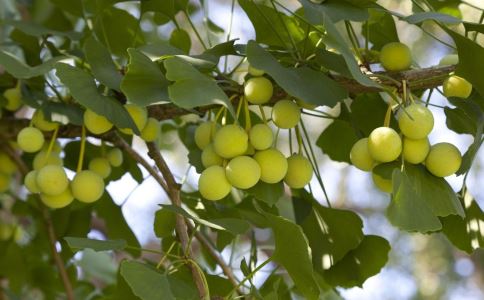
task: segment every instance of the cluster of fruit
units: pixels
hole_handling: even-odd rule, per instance
[[[275,141],[273,132],[264,117],[264,122],[243,128],[237,124],[228,124],[220,126],[216,121],[205,122],[199,125],[195,132],[195,143],[202,151],[201,157],[202,163],[205,168],[199,179],[199,191],[206,200],[219,200],[227,196],[233,187],[244,190],[255,186],[259,181],[271,184],[277,183],[283,180],[289,187],[297,189],[302,188],[309,183],[313,174],[312,166],[309,160],[300,153],[294,154],[286,158],[282,152],[274,147]],[[244,89],[244,102],[248,109],[249,104],[258,105],[267,104],[273,95],[273,86],[271,81],[265,77],[263,71],[250,67],[248,72],[252,77],[246,81]],[[275,126],[281,129],[290,129],[296,127],[300,120],[301,116],[300,108],[294,101],[285,99],[277,102],[272,108],[271,118]]]

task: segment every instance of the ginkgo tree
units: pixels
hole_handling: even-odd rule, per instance
[[[376,187],[388,195],[387,220],[401,231],[443,235],[458,249],[469,254],[484,245],[484,214],[468,190],[465,181],[484,138],[484,50],[480,38],[484,25],[467,21],[458,8],[465,1],[407,0],[413,11],[409,16],[371,0],[300,0],[289,5],[284,1],[232,0],[228,15],[232,21],[235,7],[241,7],[255,31],[255,39],[243,43],[226,28],[219,28],[206,11],[200,27],[192,18],[211,1],[165,0],[122,1],[112,0],[37,0],[15,3],[1,21],[0,92],[0,299],[237,299],[318,299],[338,296],[338,289],[359,286],[385,266],[392,246],[381,236],[364,234],[362,217],[344,206],[334,207],[327,195],[316,151],[320,151],[334,161],[343,162],[370,173]],[[161,244],[158,248],[142,248],[106,187],[128,174],[139,183],[144,181],[142,169],[157,182],[170,202],[155,210],[153,229]],[[422,69],[415,61],[410,48],[399,40],[400,31],[412,25],[454,51],[436,66]],[[448,130],[473,136],[473,141],[464,153],[446,140],[431,145],[428,138],[437,120],[430,109],[432,93],[442,93],[448,100],[443,110]],[[189,167],[196,169],[198,185],[193,190],[172,172],[174,166],[164,154],[177,148],[164,149],[166,133],[175,133],[188,153]],[[111,254],[117,259],[116,278],[89,280],[90,267],[79,263],[77,252],[88,258],[92,250]],[[237,267],[222,251],[236,247],[242,241],[250,243],[250,252]],[[455,175],[463,177],[461,190],[453,190],[444,177]],[[255,232],[262,228],[272,232],[269,244],[256,241]],[[311,128],[311,117],[331,120],[326,129]],[[261,282],[254,282],[254,275],[270,264],[273,271]],[[430,25],[449,38],[445,42],[425,28]],[[102,234],[98,239],[87,238],[92,229]],[[257,252],[264,251],[268,258],[259,262]],[[171,30],[159,37],[158,28]]]

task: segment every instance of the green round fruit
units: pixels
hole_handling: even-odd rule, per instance
[[[418,164],[424,162],[429,152],[430,148],[430,144],[427,138],[415,140],[404,137],[403,142],[403,156],[406,161],[413,164]]]
[[[261,176],[260,180],[267,183],[276,183],[282,180],[286,176],[288,168],[288,164],[287,160],[282,153],[278,149],[270,148],[265,150],[257,152],[253,157],[259,165],[261,169]]]
[[[42,147],[44,143],[44,137],[42,133],[39,129],[32,127],[26,127],[19,132],[17,136],[17,141],[18,145],[23,152],[33,153],[39,151]]]
[[[2,152],[0,152],[0,173],[4,173],[5,174],[10,175],[16,172],[17,171],[17,167],[16,165],[6,153]]]
[[[203,122],[196,128],[194,138],[196,144],[199,149],[203,150],[206,146],[210,144],[218,128],[218,126],[213,122]]]
[[[211,166],[217,165],[221,166],[223,163],[224,159],[217,154],[214,149],[212,144],[208,144],[203,150],[201,156],[202,163],[205,168],[207,168]]]
[[[454,75],[452,75],[445,80],[443,84],[443,90],[445,97],[449,98],[450,97],[468,98],[471,95],[472,91],[472,84],[470,83],[465,79],[461,77]]]
[[[405,136],[412,139],[423,139],[427,137],[432,130],[434,125],[434,120],[432,112],[426,107],[422,105],[418,104],[412,104],[400,113],[398,122],[400,129]]]
[[[456,65],[459,63],[459,58],[457,54],[448,54],[441,59],[439,63],[439,66]]]
[[[368,139],[368,149],[370,154],[373,159],[379,162],[389,162],[393,161],[398,158],[402,151],[402,142],[400,137],[397,132],[393,129],[388,127],[380,127],[373,130],[370,135]]]
[[[36,178],[36,182],[39,189],[41,193],[52,196],[56,196],[61,194],[63,192],[68,188],[69,182],[65,171],[63,167],[54,165],[48,165],[38,170]]]
[[[87,129],[94,134],[99,135],[104,133],[110,130],[113,126],[113,124],[105,117],[96,113],[89,109],[86,109],[83,116],[84,124]]]
[[[55,141],[53,146],[51,152],[55,153],[59,155],[62,151],[62,148],[59,142],[57,141]],[[44,146],[43,146],[41,151],[45,151],[47,152],[50,145],[50,143],[44,143]]]
[[[0,241],[5,241],[9,240],[13,233],[13,226],[10,224],[0,223]]]
[[[264,150],[270,148],[273,143],[273,138],[274,140],[272,129],[266,124],[256,124],[250,129],[249,136],[250,143],[253,147],[254,149],[259,150]]]
[[[371,171],[375,163],[374,159],[372,157],[369,152],[368,145],[368,138],[362,138],[355,143],[352,148],[350,154],[350,160],[353,165],[359,169],[365,171]]]
[[[257,161],[252,158],[248,156],[239,156],[234,158],[227,164],[226,169],[226,176],[230,184],[235,187],[239,189],[247,189],[253,187],[259,181],[261,174],[261,169]]]
[[[372,173],[372,178],[375,185],[378,189],[386,193],[392,193],[393,189],[392,182],[392,180],[386,179],[377,174],[373,172]]]
[[[7,174],[1,173],[0,174],[0,193],[3,193],[9,190],[11,181],[11,176]]]
[[[61,194],[54,196],[49,195],[45,194],[40,194],[40,198],[43,203],[48,207],[54,209],[62,208],[67,206],[73,202],[74,198],[69,188],[66,188]]]
[[[255,68],[250,65],[249,65],[248,69],[248,73],[253,76],[258,77],[264,75],[265,72],[262,70]]]
[[[461,165],[462,159],[461,153],[455,146],[449,143],[438,143],[432,146],[425,161],[425,165],[429,172],[438,177],[444,177],[449,176],[453,174],[458,171]]]
[[[123,161],[123,155],[122,151],[118,148],[113,148],[107,153],[106,157],[111,165],[114,167],[118,167],[122,165]]]
[[[298,189],[302,188],[308,184],[311,180],[313,175],[313,170],[312,166],[310,162],[307,158],[300,154],[295,154],[287,158],[288,167],[287,172],[284,178],[284,182],[290,187],[294,189]]]
[[[53,152],[52,151],[48,157],[47,156],[47,152],[45,151],[41,151],[35,155],[33,162],[33,168],[34,170],[38,170],[45,166],[50,165],[62,166],[64,161],[60,158],[58,153]]]
[[[132,104],[123,105],[133,120],[140,133],[146,124],[148,118],[148,114],[146,108],[142,107]],[[130,135],[134,134],[131,128],[122,128],[124,129],[120,129],[120,131],[126,134]]]
[[[40,190],[37,184],[37,175],[38,171],[34,170],[32,170],[25,176],[24,180],[24,184],[27,189],[30,193],[40,193]]]
[[[299,123],[301,116],[300,108],[297,104],[290,100],[281,100],[276,103],[273,107],[272,112],[272,119],[275,125],[280,128],[285,129],[293,128]]]
[[[199,191],[203,198],[214,201],[223,199],[225,197],[230,193],[232,187],[227,179],[225,169],[220,166],[211,166],[202,172],[198,182]]]
[[[96,173],[92,171],[88,170],[83,170],[75,175],[75,176],[71,183],[71,188],[72,194],[74,198],[81,202],[87,203],[91,203],[96,201],[100,199],[103,195],[105,186],[102,177]]]
[[[160,124],[158,120],[153,118],[148,118],[148,119],[145,126],[144,127],[141,132],[141,137],[144,141],[148,142],[152,142],[156,140],[159,137],[161,130]]]
[[[231,125],[226,125],[222,127],[216,132],[213,143],[214,149],[217,154],[222,157],[227,159],[239,156],[245,153],[248,147],[248,136],[244,129],[237,125],[233,124]]]
[[[412,60],[411,53],[410,49],[405,44],[397,42],[393,42],[387,44],[383,46],[380,52],[380,61],[385,70],[390,71],[400,71],[407,70],[411,65]]]
[[[11,88],[4,91],[3,95],[7,101],[7,103],[4,108],[9,111],[14,111],[18,110],[21,106],[22,104],[22,100],[20,88],[16,87],[15,88]]]
[[[55,122],[48,121],[45,117],[45,116],[42,110],[36,110],[33,115],[32,118],[32,124],[37,128],[43,131],[52,131],[59,127],[59,124]]]
[[[111,174],[111,166],[108,159],[101,157],[96,157],[89,162],[89,170],[90,170],[96,173],[100,176],[105,179],[106,178]]]
[[[244,94],[246,98],[250,103],[255,104],[263,104],[268,102],[272,98],[273,92],[273,86],[272,82],[268,79],[264,77],[253,77],[248,80],[245,84],[244,89]]]

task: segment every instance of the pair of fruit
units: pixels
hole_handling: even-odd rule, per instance
[[[113,167],[118,167],[122,165],[123,159],[123,155],[121,150],[117,148],[113,148],[103,157],[96,157],[90,160],[88,167],[90,170],[96,173],[104,179],[106,179],[111,173]]]

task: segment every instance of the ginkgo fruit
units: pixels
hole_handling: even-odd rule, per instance
[[[113,126],[113,124],[105,117],[96,113],[90,109],[86,109],[83,116],[84,124],[87,129],[94,134],[99,135],[104,133],[110,130]]]
[[[123,162],[123,154],[121,150],[117,148],[112,148],[106,155],[106,157],[111,165],[114,167],[120,167]]]
[[[9,175],[2,173],[0,173],[0,193],[3,193],[9,190],[10,186],[11,178]]]
[[[362,138],[355,143],[352,148],[350,152],[350,160],[353,165],[359,169],[365,171],[371,171],[375,163],[374,159],[372,157],[369,152],[368,145],[368,138]]]
[[[453,174],[458,171],[461,165],[462,161],[462,157],[460,152],[457,147],[449,143],[443,142],[432,145],[425,161],[425,165],[429,172],[438,177],[444,177],[449,176]]]
[[[224,158],[232,158],[241,155],[245,153],[248,147],[248,135],[245,130],[241,127],[237,125],[231,124],[222,127],[216,132],[213,143],[214,149],[216,153],[220,156]]]
[[[50,131],[54,130],[59,127],[59,123],[50,121],[46,119],[44,114],[42,110],[41,111],[40,109],[35,111],[32,117],[32,122],[33,126],[34,126],[42,131]]]
[[[224,168],[220,166],[211,166],[203,171],[199,179],[198,183],[199,191],[203,198],[214,201],[220,200],[227,196],[230,192],[232,187],[227,178],[226,173]]]
[[[67,206],[73,202],[74,198],[69,188],[66,188],[61,194],[53,196],[51,195],[44,194],[40,194],[40,198],[43,203],[48,207],[54,209],[62,208]]]
[[[64,161],[60,158],[58,153],[52,152],[47,157],[47,151],[39,151],[34,158],[32,165],[34,170],[38,170],[47,165],[51,165],[62,166]]]
[[[28,173],[27,174],[24,179],[24,184],[28,191],[32,193],[40,193],[40,190],[37,184],[37,170],[33,170]]]
[[[272,112],[272,119],[275,125],[280,128],[285,129],[293,128],[298,124],[301,117],[301,114],[299,106],[291,100],[281,100],[276,103],[273,107]]]
[[[17,166],[7,154],[3,152],[0,152],[0,173],[4,173],[5,174],[10,175],[16,172],[17,170]]]
[[[10,88],[5,90],[3,94],[3,95],[7,101],[6,105],[4,107],[6,110],[11,111],[15,111],[19,109],[22,104],[21,96],[21,92],[19,87],[14,87],[16,88]]]
[[[96,157],[91,160],[88,167],[89,169],[90,170],[96,173],[100,176],[105,179],[106,178],[111,174],[111,164],[110,164],[108,159],[103,157]]]
[[[380,52],[380,62],[386,71],[400,71],[408,69],[411,65],[412,60],[411,53],[409,47],[402,43],[397,42],[393,42],[387,44],[383,46]]]
[[[402,142],[400,137],[397,132],[393,129],[388,127],[378,127],[372,131],[368,139],[368,149],[370,154],[373,159],[379,162],[390,162],[398,158],[402,151]]]
[[[141,131],[141,135],[140,136],[144,141],[148,142],[152,142],[156,140],[159,136],[161,131],[161,128],[158,120],[154,118],[148,118],[148,119],[145,126],[144,127]]]
[[[249,65],[248,69],[248,73],[253,76],[258,77],[264,75],[265,72],[262,70],[256,68],[250,65]]]
[[[226,175],[227,179],[231,185],[237,188],[242,189],[247,189],[252,187],[259,181],[261,174],[261,169],[257,161],[252,158],[248,156],[239,156],[234,158],[227,164],[226,169]]]
[[[398,121],[400,129],[405,136],[412,139],[423,139],[427,137],[432,130],[434,125],[434,120],[432,112],[426,107],[422,105],[418,104],[412,104],[400,112]]]
[[[447,97],[451,97],[468,98],[472,92],[472,84],[465,79],[456,75],[453,75],[449,77],[443,82],[443,91],[445,96]]]
[[[244,89],[244,94],[246,98],[250,103],[255,104],[264,104],[268,102],[272,98],[273,92],[273,86],[272,82],[268,79],[264,77],[253,77],[248,80],[245,84]]]
[[[36,152],[40,150],[44,144],[44,137],[42,133],[39,129],[32,127],[26,127],[19,132],[17,136],[17,142],[19,147],[25,152],[32,153]]]
[[[69,182],[65,171],[63,167],[54,165],[47,165],[38,170],[36,178],[36,182],[39,189],[41,193],[48,195],[53,196],[59,195],[67,189]]]
[[[403,140],[403,151],[402,151],[404,159],[408,162],[414,164],[418,164],[424,162],[429,152],[430,148],[430,144],[427,138],[421,139],[410,139],[405,137]]]
[[[304,187],[310,182],[313,175],[313,170],[312,166],[310,162],[307,158],[300,154],[294,154],[287,158],[287,162],[288,166],[287,172],[284,178],[284,182],[290,187],[295,189],[299,189]]]
[[[392,181],[393,180],[387,179],[379,175],[374,172],[372,172],[372,178],[375,185],[378,189],[386,193],[392,193],[393,190]]]
[[[287,172],[288,166],[287,160],[282,153],[278,149],[270,148],[262,151],[258,151],[253,157],[257,162],[261,169],[261,176],[260,180],[267,183],[276,183],[282,180],[285,176]]]
[[[195,130],[194,138],[195,142],[195,143],[199,149],[203,150],[206,146],[210,144],[218,126],[213,123],[215,122],[204,122],[199,125]]]
[[[222,165],[224,160],[223,158],[216,153],[214,149],[212,144],[208,144],[203,150],[201,156],[202,163],[205,168],[216,165]]]
[[[89,170],[83,170],[75,175],[71,183],[71,188],[72,194],[74,198],[82,202],[87,203],[91,203],[96,201],[100,199],[104,192],[104,187],[105,187],[103,179],[101,176],[94,172]]]
[[[259,150],[263,150],[267,149],[272,145],[273,141],[273,134],[272,129],[266,124],[264,124],[260,123],[262,124],[257,124],[252,127],[249,132],[249,137],[250,143],[253,147],[254,149]]]
[[[133,120],[136,126],[140,132],[144,127],[145,126],[148,119],[148,114],[146,108],[138,106],[134,104],[126,104],[124,106],[127,111]],[[132,135],[134,131],[130,128],[123,128],[119,130],[125,134]]]

